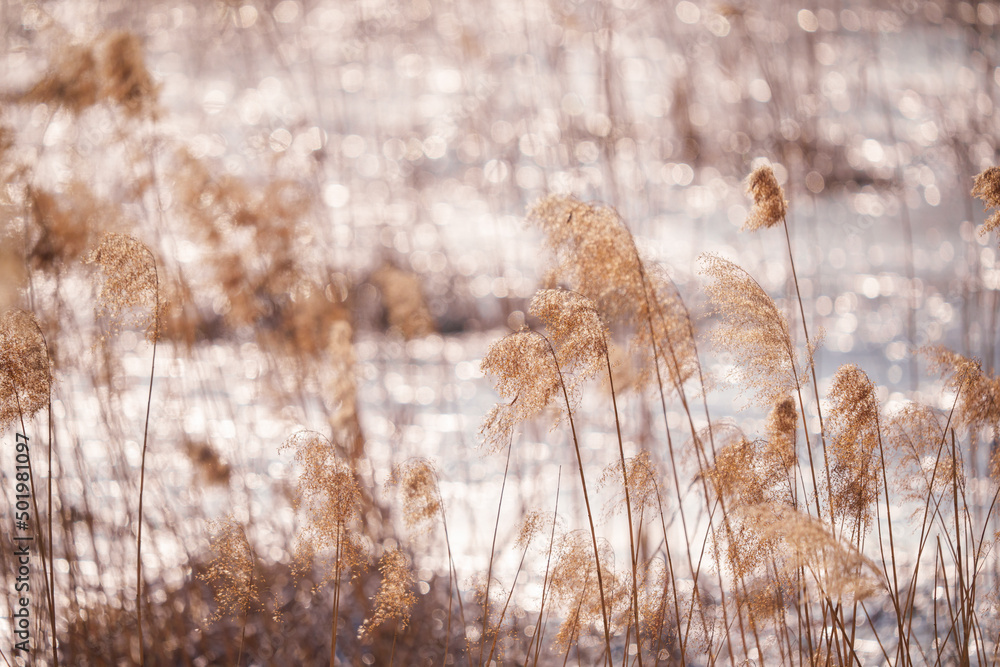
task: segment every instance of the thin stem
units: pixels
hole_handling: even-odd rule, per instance
[[[154,323],[150,377],[143,437],[143,443],[140,467],[140,482],[137,527],[136,593],[137,624],[139,639],[140,667],[144,664],[144,648],[142,618],[142,558],[141,554],[142,542],[143,510],[145,470],[145,465],[148,443],[148,433],[149,427],[157,345],[159,334],[159,299],[158,274],[154,258],[153,263],[155,284],[154,297]]]

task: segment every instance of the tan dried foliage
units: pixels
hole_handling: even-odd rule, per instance
[[[122,30],[108,35],[104,38],[102,63],[103,91],[108,98],[122,107],[127,115],[134,117],[145,116],[153,112],[155,108],[158,91],[146,66],[141,43],[136,35]]]
[[[97,103],[102,93],[102,81],[97,59],[92,45],[62,45],[54,55],[48,71],[25,95],[24,101],[31,103],[53,103],[65,108],[73,114],[78,114]]]
[[[730,352],[741,367],[741,380],[744,389],[751,391],[759,404],[766,407],[773,405],[794,392],[800,381],[797,377],[792,346],[787,322],[775,303],[749,274],[739,266],[716,255],[705,254],[700,257],[703,265],[702,272],[714,280],[706,288],[710,298],[712,313],[719,317],[719,323],[711,337],[721,348]]]
[[[46,346],[34,315],[19,309],[8,309],[0,318],[0,433],[20,419],[27,419],[48,404],[52,379]]]
[[[785,199],[783,190],[778,183],[773,170],[770,165],[763,165],[754,170],[747,179],[746,188],[747,193],[753,197],[754,203],[749,215],[742,228],[747,231],[754,231],[764,228],[769,228],[781,222],[787,213],[787,203]]]
[[[215,555],[204,572],[197,577],[210,585],[214,592],[217,608],[211,620],[218,620],[228,615],[244,615],[253,610],[259,610],[263,608],[260,602],[258,582],[256,576],[256,560],[253,549],[242,525],[231,515],[210,523],[212,533],[211,547]]]
[[[698,361],[687,310],[673,285],[662,272],[642,261],[632,237],[617,212],[608,207],[584,203],[572,197],[552,195],[539,201],[528,212],[528,222],[542,230],[546,237],[546,244],[555,256],[557,264],[553,277],[593,301],[602,319],[631,333],[630,352],[638,358],[637,367],[645,370],[638,379],[641,385],[653,380],[654,360],[661,365],[661,372],[676,389],[696,372]]]
[[[208,484],[228,487],[232,472],[231,466],[223,459],[215,448],[208,441],[184,441],[184,452],[188,457],[200,481]]]
[[[500,581],[494,578],[488,580],[484,572],[473,576],[466,584],[466,588],[472,591],[472,599],[477,609],[478,617],[466,629],[466,646],[468,655],[475,655],[481,647],[489,647],[496,639],[498,664],[502,663],[502,656],[505,642],[501,641],[499,637],[503,631],[501,624],[506,617],[506,625],[510,625],[510,616],[504,615],[504,606],[507,601],[507,591]]]
[[[292,339],[305,342],[310,352],[317,352],[325,348],[327,327],[339,316],[336,308],[324,307],[324,289],[309,284],[298,258],[297,232],[312,203],[308,188],[295,180],[281,179],[255,186],[231,175],[218,175],[205,163],[182,150],[175,155],[174,184],[178,206],[188,220],[190,233],[205,247],[204,264],[212,273],[213,282],[225,300],[223,313],[227,322],[234,327],[256,325],[266,318],[284,322]],[[304,296],[301,306],[293,297]]]
[[[121,107],[127,116],[134,117],[150,116],[155,112],[158,90],[146,66],[141,44],[137,36],[123,30],[104,35],[92,42],[84,44],[61,44],[53,56],[48,71],[23,97],[24,102],[55,104],[76,115],[105,99]]]
[[[382,302],[389,325],[399,331],[406,340],[427,336],[435,331],[434,321],[424,298],[419,276],[412,272],[404,270],[390,264],[385,264],[372,274],[371,281],[381,292]]]
[[[415,458],[406,461],[395,467],[386,483],[386,487],[395,486],[399,488],[399,496],[402,503],[404,522],[409,528],[418,527],[427,530],[436,517],[442,512],[442,503],[437,481],[437,474],[432,462],[423,458]]]
[[[402,630],[408,625],[412,608],[417,599],[413,591],[415,581],[408,558],[400,548],[394,547],[385,552],[379,562],[379,570],[381,574],[381,582],[373,600],[374,609],[372,615],[363,622],[358,632],[358,637],[362,639],[369,638],[375,629],[389,620],[397,620],[397,629]]]
[[[832,516],[848,528],[851,535],[864,535],[870,526],[875,505],[879,497],[881,464],[879,454],[880,425],[879,420],[880,408],[874,384],[862,370],[853,364],[845,364],[840,367],[834,377],[828,397],[831,404],[827,424],[832,437],[828,451],[830,459],[831,488],[830,508]]]
[[[95,236],[100,230],[112,227],[120,216],[113,206],[99,200],[86,185],[75,180],[61,193],[52,193],[39,188],[30,188],[28,195],[32,213],[33,231],[32,245],[28,251],[29,260],[33,266],[42,270],[57,272],[83,256],[86,250],[92,246]]]
[[[326,348],[326,374],[322,382],[324,404],[328,411],[331,428],[337,439],[348,444],[349,457],[356,459],[363,455],[364,442],[357,410],[357,387],[355,375],[355,355],[353,343],[353,328],[347,319],[336,319],[330,323]]]
[[[640,565],[638,572],[639,588],[640,632],[647,644],[656,645],[661,638],[670,639],[675,633],[677,622],[674,612],[674,603],[669,570],[664,559],[656,558]]]
[[[994,213],[987,218],[984,224],[983,233],[987,233],[1000,227],[1000,167],[994,166],[987,169],[975,176],[973,189],[970,193],[984,202],[984,210],[994,209]]]
[[[295,462],[301,467],[296,489],[296,507],[305,519],[296,540],[294,570],[300,575],[310,569],[316,558],[322,558],[329,567],[318,583],[317,587],[336,578],[336,567],[342,572],[350,569],[356,574],[366,568],[369,560],[367,545],[355,529],[361,512],[362,492],[354,473],[346,463],[335,455],[334,446],[323,436],[314,432],[304,431],[295,434],[283,443],[280,450],[293,450]]]
[[[109,333],[115,333],[124,328],[135,327],[144,330],[147,340],[154,342],[159,336],[159,314],[164,304],[161,302],[156,262],[151,250],[139,240],[124,234],[115,233],[106,235],[100,245],[90,254],[88,261],[98,266],[102,280],[97,302],[97,315],[107,319]]]

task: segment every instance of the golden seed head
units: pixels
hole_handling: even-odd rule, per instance
[[[768,165],[763,165],[752,172],[747,180],[747,193],[753,197],[754,203],[749,215],[743,226],[743,230],[753,231],[774,226],[783,220],[787,211],[787,203],[785,199],[783,190],[778,183],[772,168]]]
[[[713,314],[719,316],[720,322],[712,337],[719,346],[733,354],[740,366],[744,388],[753,390],[756,399],[762,406],[771,406],[795,391],[797,380],[792,346],[787,322],[774,302],[747,272],[735,264],[716,255],[705,254],[700,257],[703,265],[702,273],[715,280],[705,288],[710,298]]]
[[[796,443],[799,418],[797,407],[794,399],[786,396],[775,404],[768,416],[767,427],[770,447],[776,460],[780,462],[781,467],[786,470],[790,469],[796,463]]]
[[[605,367],[606,361],[608,332],[601,319],[592,300],[576,292],[559,289],[549,289],[537,291],[530,304],[529,313],[540,319],[545,326],[547,336],[555,349],[560,371],[573,374],[570,389],[585,379],[592,377]]]
[[[958,426],[969,429],[991,428],[996,430],[1000,425],[1000,379],[989,375],[983,371],[979,360],[965,357],[942,346],[921,350],[929,358],[931,371],[939,373],[946,381],[947,387],[958,394],[958,403],[955,414],[955,422]]]
[[[432,463],[428,459],[416,458],[402,463],[395,468],[386,482],[386,486],[398,486],[403,508],[404,523],[409,527],[421,526],[426,529],[430,524],[442,511],[442,504],[438,487],[436,471]]]
[[[102,283],[98,298],[98,315],[108,318],[110,332],[114,333],[127,326],[134,326],[145,330],[147,339],[154,342],[159,334],[159,316],[163,305],[160,301],[159,284],[155,259],[149,248],[139,240],[125,234],[114,233],[106,235],[100,245],[90,255],[89,262],[97,265],[101,273]]]
[[[641,450],[637,455],[625,460],[625,474],[628,484],[629,498],[633,512],[637,515],[641,513],[650,518],[656,515],[660,510],[661,499],[658,478],[658,472],[648,450]],[[617,492],[610,507],[610,513],[619,514],[626,509],[625,486],[623,482],[622,464],[619,459],[606,467],[599,481],[599,489],[609,487]]]
[[[641,260],[632,236],[616,211],[610,207],[588,204],[571,197],[552,195],[539,201],[528,212],[528,222],[545,233],[547,246],[555,255],[557,266],[550,274],[547,284],[555,285],[559,281],[592,301],[602,320],[616,326],[621,326],[634,334],[629,349],[639,360],[638,366],[646,370],[639,379],[640,383],[652,381],[654,374],[647,369],[654,368],[654,345],[659,351],[655,359],[663,368],[663,373],[672,379],[674,387],[686,380],[697,368],[696,352],[686,308],[669,279],[660,271]]]
[[[970,193],[984,201],[984,210],[994,209],[994,213],[985,221],[983,232],[987,233],[1000,227],[1000,167],[995,166],[987,169],[975,176],[973,189]]]
[[[490,411],[485,420],[480,432],[489,451],[497,451],[507,445],[516,425],[537,415],[561,389],[560,379],[552,349],[546,339],[539,334],[528,330],[523,330],[508,335],[491,345],[481,364],[482,372],[495,377],[495,389],[500,396],[510,402],[500,404]]]
[[[258,583],[255,574],[256,561],[253,549],[242,526],[231,514],[221,519],[211,522],[210,526],[212,531],[211,547],[215,555],[204,573],[198,575],[199,579],[206,582],[213,588],[218,608],[211,619],[218,620],[227,615],[239,616],[244,615],[252,609],[260,608]]]
[[[51,383],[51,374],[46,345],[34,315],[19,309],[9,309],[0,318],[0,433],[20,418],[27,419],[47,405]]]
[[[296,571],[305,571],[311,564],[314,556],[329,556],[340,551],[341,569],[366,567],[368,560],[367,548],[363,540],[352,528],[360,516],[362,499],[361,489],[354,473],[346,462],[336,456],[332,443],[319,433],[303,431],[293,435],[281,445],[280,450],[293,449],[295,461],[301,468],[297,484],[296,507],[303,514],[305,522],[297,538],[295,560]],[[323,582],[332,580],[334,576],[332,570],[324,577]]]
[[[529,510],[526,513],[515,541],[515,548],[522,549],[526,549],[534,538],[538,535],[551,528],[554,520],[553,513],[540,510]]]
[[[829,450],[832,493],[830,500],[832,515],[854,530],[864,533],[871,523],[873,507],[879,498],[879,480],[880,462],[878,457],[880,408],[874,385],[863,371],[853,364],[847,364],[840,367],[834,377],[828,397],[832,405],[829,413],[828,428],[833,437]]]
[[[396,619],[400,631],[408,625],[412,608],[417,599],[413,591],[415,580],[406,554],[399,547],[393,547],[385,552],[379,562],[379,570],[381,574],[381,583],[374,597],[374,613],[363,622],[358,632],[358,637],[362,639],[371,637],[373,630],[389,620]]]

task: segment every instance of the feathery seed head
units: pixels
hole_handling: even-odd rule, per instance
[[[625,460],[625,470],[628,484],[629,498],[634,512],[652,517],[660,510],[661,500],[659,486],[658,473],[648,450],[642,450],[634,456]],[[599,489],[609,486],[616,490],[616,497],[612,500],[611,513],[619,514],[626,509],[622,467],[621,461],[619,460],[607,465],[599,481]]]
[[[768,165],[762,165],[752,172],[747,180],[747,193],[753,196],[754,203],[748,218],[744,224],[742,229],[749,231],[772,227],[783,220],[787,211],[787,203],[785,199],[783,190],[778,183],[772,168]]]
[[[368,558],[367,549],[362,539],[352,529],[361,512],[362,493],[354,473],[346,462],[336,456],[333,445],[323,436],[315,432],[303,431],[293,435],[281,445],[280,450],[293,449],[295,461],[301,468],[297,484],[296,506],[304,515],[305,523],[297,539],[295,560],[297,571],[306,571],[315,555],[334,554],[340,550],[341,563],[357,570],[367,565]],[[322,581],[330,581],[334,575],[330,571]]]
[[[388,620],[396,619],[400,631],[408,625],[412,608],[417,599],[413,591],[415,580],[406,554],[399,547],[393,547],[385,552],[379,562],[379,568],[382,579],[374,598],[374,613],[363,622],[358,632],[358,637],[362,639],[370,638],[373,630]]]
[[[713,341],[734,355],[741,368],[745,388],[752,388],[759,403],[764,406],[771,406],[793,393],[799,381],[796,375],[793,350],[787,322],[773,301],[747,272],[737,265],[716,255],[702,254],[702,273],[715,280],[706,287],[714,313],[720,317],[720,324],[713,333]]]
[[[983,232],[987,233],[1000,227],[1000,167],[995,166],[987,169],[975,176],[973,188],[971,194],[981,199],[984,203],[984,210],[994,209],[994,213],[985,221]]]
[[[878,462],[879,430],[879,405],[874,385],[863,371],[853,364],[847,364],[840,367],[834,377],[828,397],[832,405],[829,415],[829,431],[835,435],[830,450],[830,468],[832,485],[831,510],[833,516],[842,520],[855,530],[866,531],[871,522],[873,507],[879,497]]]
[[[603,321],[624,327],[634,333],[630,346],[632,353],[639,358],[638,367],[645,369],[654,368],[654,362],[664,367],[663,373],[672,379],[675,388],[686,380],[697,368],[696,352],[687,311],[676,290],[665,275],[641,260],[632,236],[616,211],[608,207],[587,204],[570,197],[552,195],[538,202],[529,211],[528,222],[545,232],[547,245],[556,257],[557,265],[548,282],[554,285],[559,280],[591,301]],[[639,378],[640,384],[650,381],[653,374],[647,371]]]
[[[526,513],[515,542],[515,548],[522,549],[526,549],[531,542],[536,536],[552,527],[554,517],[552,513],[540,510],[530,510]]]
[[[929,358],[932,372],[938,372],[946,381],[946,387],[959,394],[955,417],[956,424],[961,427],[970,429],[991,428],[995,433],[1000,427],[1000,378],[992,377],[983,371],[979,360],[965,357],[942,346],[922,350]]]
[[[135,326],[145,330],[147,339],[154,342],[159,334],[159,315],[163,305],[160,301],[159,286],[155,258],[147,246],[133,237],[119,233],[106,234],[101,244],[90,255],[89,262],[97,264],[103,280],[98,297],[98,315],[108,318],[110,331],[114,333],[126,326]]]
[[[0,433],[21,417],[27,419],[47,404],[51,383],[50,365],[45,343],[34,315],[19,309],[9,309],[0,318]]]
[[[563,373],[575,371],[573,385],[598,373],[606,364],[608,332],[601,319],[592,300],[576,292],[559,289],[549,289],[537,291],[530,304],[529,313],[542,321],[546,328],[547,336],[555,349],[560,369]]]
[[[786,471],[796,463],[796,455],[795,451],[799,418],[798,411],[794,399],[786,396],[775,404],[768,416],[767,426],[769,445],[773,452],[775,458]]]
[[[434,333],[435,325],[423,295],[419,277],[414,273],[401,269],[386,263],[372,275],[371,282],[379,288],[389,325],[399,330],[406,341]]]
[[[386,486],[398,486],[403,506],[404,521],[408,527],[421,526],[428,529],[431,521],[441,513],[442,507],[435,468],[431,462],[422,458],[415,458],[402,463],[395,468],[386,482]]]
[[[218,620],[229,614],[236,615],[245,614],[252,609],[260,607],[258,584],[255,575],[255,556],[243,526],[231,515],[210,523],[213,535],[211,543],[215,556],[209,564],[206,571],[197,577],[206,582],[213,588],[218,608],[211,620]]]
[[[560,378],[553,352],[547,340],[538,333],[525,329],[508,335],[491,345],[481,364],[482,372],[495,376],[495,389],[503,399],[509,399],[509,403],[499,404],[488,413],[480,432],[490,451],[497,451],[507,444],[515,426],[519,423],[537,415],[560,390]]]

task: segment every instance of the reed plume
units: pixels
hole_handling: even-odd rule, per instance
[[[217,608],[210,619],[216,621],[228,615],[243,617],[239,655],[236,664],[240,664],[243,650],[249,612],[262,609],[256,571],[256,557],[243,527],[231,514],[210,524],[212,532],[211,546],[215,555],[206,568],[198,577],[212,587]]]
[[[546,244],[556,259],[555,276],[569,287],[592,301],[601,318],[632,333],[629,349],[637,358],[641,384],[648,383],[656,370],[671,380],[671,387],[677,389],[696,372],[698,361],[687,312],[675,288],[660,270],[642,261],[632,236],[615,210],[609,207],[588,204],[571,197],[552,195],[539,201],[528,212],[528,222],[541,230],[546,236]]]
[[[800,384],[787,322],[773,301],[754,278],[739,266],[716,255],[704,254],[701,258],[702,272],[714,281],[706,287],[711,303],[711,312],[719,317],[719,324],[712,334],[713,341],[720,347],[730,352],[740,366],[740,384],[747,390],[751,390],[758,403],[763,406],[771,406],[798,390]]]
[[[102,58],[103,92],[110,100],[122,107],[126,115],[133,117],[147,116],[155,111],[157,101],[158,87],[154,82],[146,66],[141,43],[136,35],[123,31],[109,33],[104,39]]]
[[[494,388],[501,397],[509,401],[497,405],[488,412],[480,431],[484,444],[490,452],[496,452],[508,445],[517,424],[537,416],[560,390],[560,378],[555,358],[547,341],[537,333],[525,329],[508,335],[491,345],[481,363],[481,368],[484,373],[495,377]]]
[[[403,517],[406,527],[428,529],[430,523],[442,512],[442,503],[437,484],[437,476],[433,465],[429,460],[418,458],[409,460],[395,467],[386,482],[386,487],[397,486],[403,507]]]
[[[458,576],[455,567],[445,508],[438,481],[437,473],[431,461],[421,458],[414,458],[395,466],[385,486],[397,486],[402,500],[404,524],[409,527],[427,531],[431,530],[431,524],[435,518],[440,517],[444,531],[449,563],[448,608],[445,655],[447,656],[451,638],[452,604],[452,586],[458,587]],[[460,613],[464,621],[464,608],[459,590],[458,597]]]
[[[415,273],[403,270],[390,264],[384,264],[371,276],[371,282],[381,291],[382,303],[388,324],[399,332],[405,340],[426,336],[434,332],[436,328],[423,294],[419,278]]]
[[[884,590],[881,574],[877,566],[857,549],[834,536],[828,525],[813,517],[784,504],[764,504],[746,510],[748,517],[753,517],[760,523],[762,536],[766,539],[780,540],[783,570],[791,576],[800,568],[808,573],[820,594],[834,603],[848,599],[863,600]]]
[[[280,450],[293,450],[295,461],[300,467],[296,490],[296,509],[303,514],[304,522],[296,538],[293,571],[300,576],[313,569],[317,559],[321,562],[322,574],[313,589],[314,593],[325,584],[333,583],[334,593],[330,662],[331,667],[335,664],[342,575],[349,570],[356,574],[366,569],[369,559],[367,546],[360,535],[354,530],[354,525],[360,517],[362,492],[354,473],[344,461],[336,456],[333,444],[323,436],[315,432],[303,431],[293,435],[281,445]]]
[[[721,445],[711,467],[704,473],[716,498],[724,503],[728,510],[727,518],[722,533],[727,564],[735,577],[739,580],[752,575],[779,555],[779,546],[775,537],[764,535],[755,510],[768,504],[791,504],[791,494],[788,479],[779,457],[766,441],[751,441],[736,429],[717,429],[717,440]]]
[[[0,318],[0,432],[4,431],[16,421],[30,418],[48,404],[52,379],[49,360],[45,344],[41,336],[37,321],[33,314],[19,309],[8,309]]]
[[[55,103],[76,116],[101,101],[107,100],[121,108],[128,117],[150,117],[156,110],[158,89],[146,65],[141,44],[137,35],[124,31],[116,31],[103,35],[90,43],[62,45],[54,55],[48,71],[21,97],[22,101],[30,103]]]
[[[573,417],[572,389],[600,368],[598,351],[603,350],[604,362],[608,365],[606,333],[600,318],[587,299],[562,289],[540,293],[534,312],[553,326],[554,334],[561,345],[556,349],[548,338],[537,332],[524,330],[507,336],[491,346],[481,365],[483,372],[497,375],[496,388],[500,396],[513,398],[509,403],[498,405],[488,414],[482,430],[486,441],[494,451],[511,440],[515,424],[539,412],[555,394],[561,391],[571,432],[591,534],[595,560],[599,560],[599,548],[584,471],[580,446]],[[597,578],[607,651],[611,651],[611,627],[605,600],[603,573],[598,569]],[[567,378],[563,365],[571,375]]]
[[[742,228],[747,231],[754,231],[775,226],[783,221],[787,212],[787,203],[784,197],[784,191],[778,183],[774,173],[770,165],[762,165],[752,172],[748,178],[746,184],[747,193],[751,195],[754,203],[749,215]]]
[[[971,194],[984,202],[984,210],[994,209],[993,213],[986,219],[982,232],[987,233],[1000,227],[1000,167],[994,166],[987,169],[975,176],[973,188]]]
[[[150,249],[142,242],[128,235],[117,233],[106,234],[98,247],[90,254],[88,261],[98,266],[102,280],[98,298],[97,314],[107,321],[107,333],[114,334],[127,327],[135,327],[144,331],[147,340],[155,343],[159,335],[159,317],[164,304],[160,300],[158,272],[155,259]]]
[[[834,377],[828,397],[832,405],[829,415],[829,426],[833,439],[829,449],[832,480],[830,503],[831,515],[849,529],[849,533],[857,539],[866,532],[871,523],[873,508],[879,497],[879,474],[881,470],[878,448],[880,439],[879,404],[874,385],[865,373],[852,363],[840,366]]]
[[[602,540],[598,552],[600,561],[596,561],[590,537],[585,530],[577,530],[564,535],[560,541],[552,571],[550,588],[553,601],[562,608],[563,619],[554,642],[554,648],[562,653],[568,652],[588,628],[602,619],[606,607],[621,609],[623,600],[627,610],[629,596],[616,593],[613,552],[609,544]],[[604,583],[603,590],[594,587],[599,566]]]
[[[1000,436],[1000,379],[992,376],[983,371],[981,363],[978,359],[969,358],[954,352],[942,346],[938,346],[923,350],[930,362],[930,370],[939,374],[945,381],[947,388],[960,395],[955,412],[955,421],[958,426],[974,431],[985,428],[990,429],[994,438]]]
[[[136,595],[137,624],[139,631],[139,663],[143,664],[145,659],[142,622],[142,541],[145,462],[147,451],[157,344],[159,338],[162,306],[156,260],[151,250],[143,243],[128,235],[114,233],[107,234],[96,250],[91,253],[88,261],[98,266],[102,280],[97,305],[97,316],[106,319],[108,332],[116,333],[125,326],[131,325],[144,330],[145,336],[152,346],[151,364],[140,466],[140,480],[137,518]]]
[[[395,620],[393,648],[394,650],[396,633],[406,628],[409,622],[412,608],[417,599],[413,591],[415,581],[408,558],[400,548],[394,547],[385,551],[379,562],[379,570],[381,574],[381,582],[373,600],[373,613],[362,623],[357,636],[362,639],[370,638],[374,630],[387,621]]]
[[[945,416],[929,406],[918,403],[908,403],[890,417],[886,430],[889,448],[899,456],[896,471],[897,481],[895,485],[905,499],[920,502],[934,494],[939,495],[949,489],[959,471],[953,467],[951,457],[941,455],[940,450],[947,423]]]
[[[797,429],[799,421],[798,411],[793,398],[786,397],[776,402],[769,413],[766,424],[768,436],[768,443],[772,456],[784,470],[789,470],[795,466],[797,460],[796,452]]]
[[[53,56],[48,71],[24,94],[23,101],[30,103],[51,103],[64,108],[74,115],[78,115],[98,102],[102,95],[102,73],[92,44],[64,44]]]

